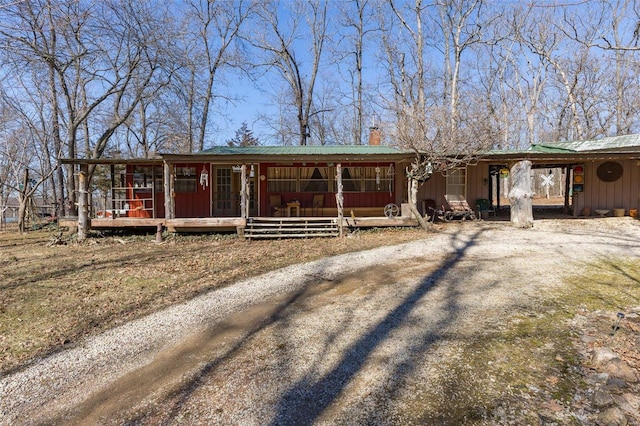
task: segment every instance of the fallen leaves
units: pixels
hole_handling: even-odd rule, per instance
[[[142,236],[138,235],[91,238],[86,243],[78,244],[56,232],[37,231],[24,234],[4,232],[0,241],[0,329],[3,339],[0,354],[0,373],[8,371],[37,356],[46,354],[65,344],[185,300],[212,289],[230,284],[238,280],[291,264],[336,254],[403,242],[426,237],[422,230],[390,230],[363,232],[347,241],[336,239],[295,239],[271,241],[242,241],[231,235],[170,235],[163,244],[155,244],[155,235]]]

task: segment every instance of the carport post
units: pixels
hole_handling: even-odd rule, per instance
[[[567,214],[569,213],[570,203],[570,199],[571,177],[571,167],[567,166],[565,168],[565,184],[564,205],[564,209],[563,213]],[[574,215],[575,217],[575,212]]]

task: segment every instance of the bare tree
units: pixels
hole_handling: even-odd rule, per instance
[[[351,108],[351,118],[350,123],[352,143],[361,144],[363,140],[364,120],[367,113],[372,114],[372,111],[368,111],[364,104],[365,92],[365,80],[363,75],[365,66],[365,54],[369,54],[370,58],[374,58],[374,54],[366,46],[372,46],[368,42],[380,29],[375,18],[376,8],[380,7],[380,0],[355,0],[351,2],[340,3],[341,35],[341,47],[337,46],[339,59],[338,67],[345,61],[344,67],[347,73],[350,91],[349,100]],[[336,123],[332,119],[331,123]]]
[[[38,158],[47,162],[49,158],[44,158],[38,153],[43,146],[43,136],[42,129],[37,127],[38,121],[30,120],[20,108],[18,104],[11,103],[7,96],[0,99],[2,118],[0,125],[0,138],[4,141],[0,146],[0,207],[5,206],[10,196],[16,195],[19,201],[18,214],[18,226],[21,233],[25,230],[27,208],[32,197],[43,183],[47,181],[56,169],[38,164]],[[29,173],[32,167],[36,173]]]
[[[17,194],[19,178],[19,173],[27,155],[25,155],[27,149],[26,140],[19,135],[19,121],[17,115],[7,104],[5,96],[0,98],[0,139],[2,142],[0,145],[0,224],[4,224],[4,214],[6,210],[9,199]]]
[[[255,5],[252,0],[231,2],[220,0],[190,0],[185,15],[187,33],[182,60],[183,65],[182,80],[182,88],[187,97],[188,151],[203,150],[211,117],[210,109],[216,96],[221,96],[220,91],[216,91],[215,85],[221,74],[226,68],[243,67],[240,51],[235,44],[238,39],[242,27],[247,19],[253,12]]]
[[[387,29],[382,36],[393,96],[390,106],[394,115],[395,127],[392,132],[398,142],[405,147],[413,149],[420,155],[410,174],[424,179],[434,170],[444,171],[475,161],[480,153],[493,143],[494,136],[485,126],[481,109],[468,108],[464,111],[460,107],[460,91],[459,82],[463,64],[463,53],[474,43],[482,41],[478,12],[480,2],[466,1],[439,3],[427,3],[421,0],[416,0],[411,7],[401,8],[391,0],[389,4],[406,37],[396,39]],[[442,77],[433,79],[438,69],[425,58],[436,56],[439,51],[443,60]],[[474,15],[473,23],[469,20]]]
[[[522,62],[520,58],[527,56],[521,49],[519,43],[506,42],[507,46],[503,49],[502,59],[512,74],[510,77],[501,76],[501,86],[506,86],[514,96],[513,101],[508,103],[503,111],[504,116],[509,120],[517,120],[517,114],[523,115],[526,123],[526,135],[524,139],[526,144],[517,144],[510,145],[517,148],[527,147],[536,142],[541,131],[540,117],[542,113],[540,103],[547,86],[547,67],[545,62],[531,59]],[[514,139],[521,139],[516,134]],[[516,108],[517,104],[521,108]]]
[[[287,17],[283,19],[282,12],[286,6],[278,1],[265,2],[259,13],[260,20],[265,27],[262,32],[251,39],[251,43],[265,54],[261,65],[275,70],[284,81],[289,95],[287,102],[290,107],[294,109],[297,120],[297,135],[299,145],[307,145],[310,134],[310,117],[320,112],[313,109],[314,91],[326,40],[328,24],[327,15],[327,2],[323,0],[311,0],[304,2],[295,2],[291,5],[295,8],[289,12]],[[310,50],[310,66],[305,66],[305,60],[306,50]],[[307,33],[303,35],[303,24],[306,24]],[[309,44],[307,49],[302,43],[306,39]]]
[[[569,119],[571,123],[571,129],[574,133],[574,138],[583,139],[585,132],[580,117],[578,104],[575,91],[575,83],[576,74],[572,74],[566,59],[567,38],[556,23],[558,18],[555,9],[547,9],[542,12],[532,6],[515,17],[513,27],[517,40],[525,46],[543,62],[553,69],[566,97],[566,106],[569,110]],[[561,112],[560,123],[564,116]],[[585,52],[578,52],[579,56]]]
[[[608,93],[598,100],[614,100],[612,105],[599,105],[599,113],[601,117],[605,115],[614,119],[614,132],[618,135],[628,134],[633,131],[634,123],[637,129],[637,117],[639,112],[636,100],[640,91],[636,79],[638,64],[637,55],[640,50],[640,8],[634,0],[600,0],[588,3],[584,8],[583,13],[565,13],[562,29],[565,34],[581,46],[611,55],[603,60],[595,57],[591,59],[593,65],[604,62],[603,66],[609,71],[597,77],[599,82],[605,81]],[[606,62],[612,62],[611,66]]]
[[[160,8],[153,4],[144,4],[134,1],[89,3],[48,0],[19,2],[3,10],[4,19],[0,31],[9,51],[17,58],[14,62],[16,72],[23,74],[32,73],[30,77],[32,84],[38,84],[40,74],[47,76],[47,97],[50,101],[53,139],[56,148],[64,146],[67,157],[76,158],[81,155],[93,158],[101,157],[113,135],[131,115],[140,101],[153,87],[153,78],[159,70],[161,53],[157,43],[162,32],[154,26],[154,13]],[[66,170],[67,194],[61,193],[59,199],[67,199],[68,210],[74,213],[76,184],[74,170],[70,165]]]
[[[438,23],[443,34],[444,72],[444,96],[449,105],[448,110],[451,134],[455,133],[459,123],[460,83],[460,78],[462,62],[462,56],[465,50],[478,43],[483,41],[482,24],[480,20],[481,0],[456,0],[438,3],[437,7],[440,18]]]

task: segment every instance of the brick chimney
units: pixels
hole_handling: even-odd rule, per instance
[[[371,126],[370,129],[369,141],[369,145],[373,145],[378,146],[381,144],[381,132],[380,128],[376,126]]]

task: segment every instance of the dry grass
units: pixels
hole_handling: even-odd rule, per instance
[[[245,242],[230,236],[171,236],[162,244],[153,243],[154,236],[92,238],[85,244],[47,245],[54,235],[43,231],[26,234],[0,233],[0,374],[19,368],[37,357],[74,343],[84,336],[98,332],[218,287],[283,266],[326,256],[429,237],[423,230],[391,230],[360,233],[345,239],[284,240]],[[405,412],[409,418],[420,418],[422,424],[534,424],[540,423],[579,424],[574,416],[575,396],[585,385],[580,370],[581,359],[575,343],[579,336],[571,324],[573,317],[593,312],[614,313],[640,304],[640,265],[634,258],[583,263],[580,275],[568,278],[556,292],[544,294],[534,305],[515,306],[508,317],[461,343],[452,356],[443,361],[441,383],[436,380],[417,390],[424,398],[408,399]],[[637,334],[629,337],[635,343]]]
[[[23,234],[8,231],[0,233],[0,374],[19,368],[38,357],[72,344],[84,336],[102,331],[213,289],[281,267],[342,253],[409,241],[427,236],[424,231],[415,229],[389,229],[357,233],[345,239],[324,239],[261,241],[241,241],[233,235],[168,236],[162,244],[154,243],[155,235],[94,237],[82,244],[73,243],[54,245],[56,234],[50,231],[36,231]]]
[[[450,360],[447,365],[457,386],[442,386],[463,390],[456,394],[456,405],[452,406],[449,399],[430,398],[434,403],[431,412],[436,414],[427,423],[474,424],[487,415],[502,424],[516,424],[509,421],[516,419],[522,424],[533,424],[549,422],[553,424],[583,424],[573,416],[571,405],[581,405],[574,401],[575,395],[587,388],[583,376],[585,369],[580,367],[588,361],[578,351],[576,343],[583,331],[571,326],[574,316],[599,313],[600,317],[614,318],[617,311],[628,312],[629,308],[640,306],[640,263],[634,260],[620,259],[605,262],[600,261],[583,265],[582,274],[568,277],[559,290],[546,296],[535,309],[516,309],[503,323],[487,329],[466,343],[458,357]],[[618,333],[616,339],[609,338],[611,321],[603,320],[599,334],[609,345],[615,342],[624,349],[616,348],[623,354],[637,353],[636,344],[638,337],[631,325],[627,324],[627,329]]]

